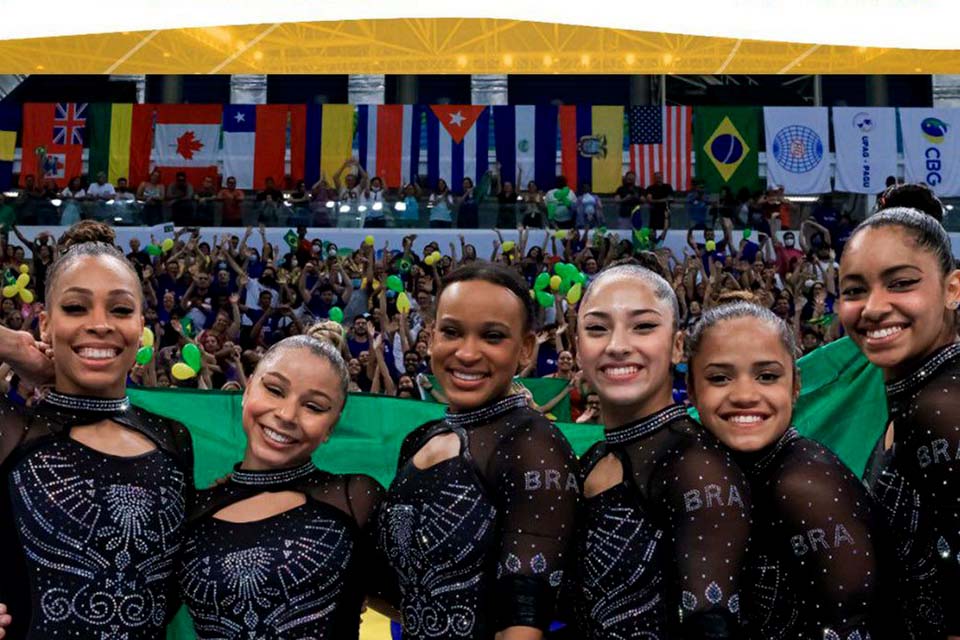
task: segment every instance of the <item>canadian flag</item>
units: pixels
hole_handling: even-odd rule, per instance
[[[184,171],[194,188],[198,188],[204,177],[209,176],[216,178],[222,116],[222,105],[211,105],[170,104],[156,106],[156,119],[153,149],[153,166],[160,171],[164,184],[174,181],[176,172]]]

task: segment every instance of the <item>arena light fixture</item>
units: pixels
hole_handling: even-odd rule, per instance
[[[407,208],[405,203],[403,202],[398,202],[394,205],[394,209],[401,212],[406,211]]]
[[[62,202],[62,200],[58,198],[55,198],[50,201],[53,206],[57,207],[61,206]]]
[[[331,200],[328,200],[326,203],[326,208],[331,209],[335,208],[335,202]]]
[[[10,190],[12,191],[7,191],[3,192],[3,196],[6,197],[11,198],[15,198],[19,196],[19,192],[18,191],[14,191]]]
[[[366,212],[368,208],[367,209],[366,205],[360,205],[358,208],[358,212],[362,213]]]
[[[349,205],[345,204],[340,206],[339,211],[341,213],[349,213],[351,209]]]
[[[379,211],[383,209],[383,203],[381,202],[376,202],[372,205],[372,209],[375,211]]]

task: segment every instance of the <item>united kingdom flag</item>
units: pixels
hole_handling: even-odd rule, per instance
[[[74,144],[83,145],[83,140],[86,121],[86,109],[89,103],[57,103],[55,109],[53,139],[53,144]]]

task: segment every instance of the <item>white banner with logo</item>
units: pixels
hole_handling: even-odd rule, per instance
[[[902,108],[899,112],[903,143],[906,182],[927,184],[939,197],[960,195],[960,109]]]
[[[836,156],[835,171],[835,190],[843,192],[870,194],[878,194],[884,190],[886,177],[897,175],[896,114],[895,108],[861,107],[833,107],[832,112]]]
[[[783,187],[787,195],[807,195],[824,193],[831,191],[830,179],[828,107],[764,107],[764,120],[766,140],[767,182],[770,187]]]

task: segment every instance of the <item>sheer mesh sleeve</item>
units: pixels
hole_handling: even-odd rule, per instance
[[[4,463],[10,455],[23,440],[27,430],[28,420],[25,408],[15,404],[5,395],[0,395],[0,466]]]
[[[922,516],[927,523],[943,585],[949,591],[943,592],[947,631],[952,635],[960,635],[960,609],[950,604],[954,599],[952,590],[960,583],[960,384],[958,367],[954,365],[930,379],[918,394],[910,396],[908,392],[891,397],[896,447],[894,457],[894,465],[918,494]]]
[[[831,629],[842,638],[854,637],[855,630],[864,638],[869,636],[870,622],[876,614],[880,596],[878,584],[878,561],[880,557],[872,502],[865,490],[842,464],[812,441],[797,446],[805,448],[805,455],[792,456],[771,481],[771,507],[777,511],[764,516],[773,518],[777,538],[776,543],[784,557],[792,558],[796,580],[791,580],[801,599],[818,603],[819,607],[809,607],[808,615],[816,615],[823,627]]]
[[[350,511],[361,531],[368,529],[374,519],[375,513],[385,494],[383,487],[372,477],[364,475],[351,475],[346,478],[346,495]]]
[[[579,493],[575,456],[562,434],[549,421],[536,417],[517,426],[501,441],[491,462],[492,482],[501,514],[502,532],[498,563],[498,630],[513,626],[548,627],[574,535],[575,519]]]
[[[743,474],[729,455],[717,445],[697,438],[690,437],[674,451],[664,457],[665,461],[653,472],[648,485],[651,504],[662,510],[669,527],[667,534],[676,558],[677,592],[670,594],[672,601],[679,602],[685,639],[738,637],[741,583],[740,575],[744,565],[750,530],[750,505],[748,484]]]

